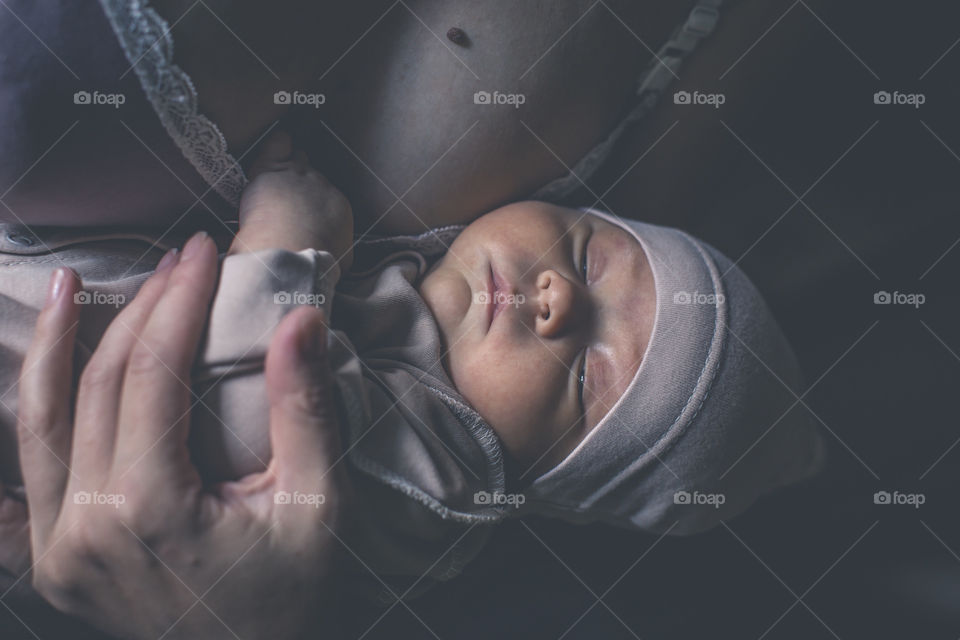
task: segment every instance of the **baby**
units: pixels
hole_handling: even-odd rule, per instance
[[[289,139],[278,135],[267,144],[241,202],[239,231],[224,259],[205,339],[191,381],[196,397],[191,420],[191,447],[202,473],[213,482],[261,470],[269,458],[267,403],[261,370],[272,327],[296,304],[322,306],[329,321],[328,346],[343,434],[344,456],[357,497],[345,540],[357,562],[357,585],[421,586],[453,577],[480,551],[494,524],[509,516],[537,513],[580,523],[598,521],[650,532],[684,534],[705,530],[738,514],[764,493],[813,474],[823,464],[823,440],[798,405],[799,366],[769,310],[744,273],[715,249],[678,230],[619,219],[598,210],[565,208],[542,202],[518,202],[496,209],[466,226],[446,227],[415,236],[365,238],[354,246],[349,202],[290,147]],[[15,243],[18,229],[5,225],[0,248],[0,338],[0,418],[8,434],[15,432],[16,380],[51,269],[65,263],[79,272],[88,298],[77,340],[81,365],[119,309],[151,273],[165,240],[140,231],[49,231],[43,242]],[[8,446],[3,481],[17,482]]]

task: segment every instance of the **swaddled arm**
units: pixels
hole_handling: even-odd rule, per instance
[[[325,324],[331,316],[334,286],[339,276],[339,268],[330,252],[308,249],[294,252],[283,249],[261,249],[256,251],[226,256],[222,261],[220,275],[200,350],[191,375],[193,394],[190,439],[191,451],[202,475],[212,481],[229,480],[264,470],[270,455],[269,435],[266,426],[269,421],[269,407],[264,376],[264,367],[269,344],[283,317],[299,306],[314,306],[323,310]]]
[[[328,251],[334,256],[341,271],[346,271],[352,262],[353,213],[350,204],[342,193],[309,164],[305,153],[300,150],[294,151],[290,136],[284,132],[276,132],[267,139],[258,157],[248,172],[252,178],[242,194],[239,215],[240,228],[229,250],[231,254],[274,248],[296,251],[312,248]]]
[[[334,287],[352,259],[352,213],[347,199],[308,163],[303,152],[293,152],[289,136],[279,132],[269,138],[251,170],[252,179],[241,197],[240,229],[222,263],[220,277],[204,341],[193,376],[194,393],[200,398],[192,409],[191,445],[205,475],[217,480],[230,479],[261,470],[269,458],[269,440],[263,426],[269,422],[263,376],[264,359],[273,331],[285,314],[300,305],[321,307],[327,319],[331,318]]]

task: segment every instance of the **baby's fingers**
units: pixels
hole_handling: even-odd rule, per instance
[[[287,132],[277,128],[261,142],[257,151],[253,162],[247,172],[248,178],[252,180],[257,175],[265,171],[278,170],[280,164],[290,160],[293,153],[292,138]]]
[[[46,304],[38,318],[34,335],[24,360],[19,388],[18,430],[20,463],[32,520],[32,536],[35,553],[41,553],[47,536],[59,513],[70,472],[69,463],[72,437],[70,405],[74,342],[79,316],[79,305],[74,304],[73,295],[79,288],[78,278],[70,269],[58,268],[53,275]]]

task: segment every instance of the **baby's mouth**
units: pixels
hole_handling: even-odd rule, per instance
[[[491,329],[493,320],[495,316],[496,306],[496,287],[493,272],[492,263],[488,263],[488,271],[485,283],[486,289],[485,309],[487,321],[487,333]]]
[[[509,290],[509,285],[494,268],[490,261],[487,279],[487,303],[486,307],[488,322],[488,333],[492,327],[494,321],[504,308],[506,300],[506,296],[505,292]]]

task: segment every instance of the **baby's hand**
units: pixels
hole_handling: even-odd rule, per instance
[[[304,152],[293,150],[290,135],[279,131],[268,137],[249,172],[250,180],[242,195],[239,214],[240,228],[230,247],[229,254],[274,248],[296,251],[311,248],[328,251],[340,260],[341,271],[345,271],[352,261],[353,216],[351,207],[345,196],[322,175],[310,166]]]

